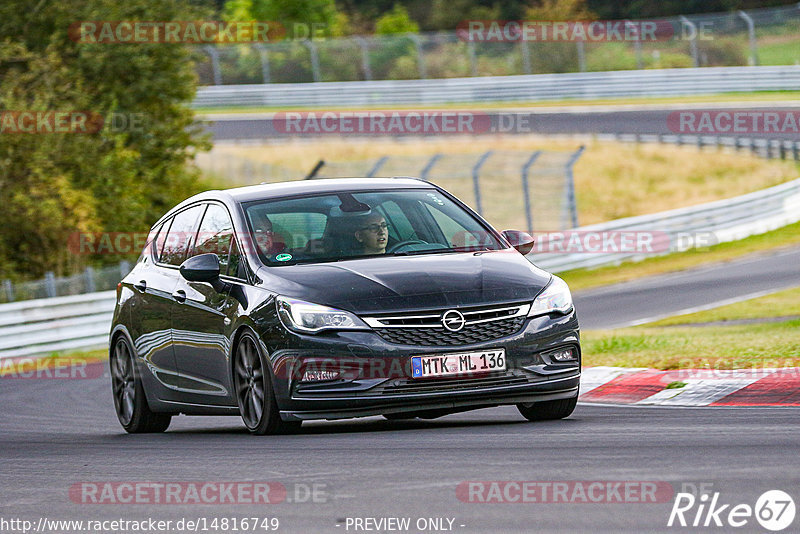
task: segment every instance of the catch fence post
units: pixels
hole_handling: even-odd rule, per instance
[[[420,179],[427,180],[428,175],[433,167],[436,163],[442,156],[442,154],[434,154],[430,159],[423,168],[420,173]]]
[[[493,152],[490,150],[480,156],[478,160],[472,169],[473,186],[476,203],[476,209],[479,215],[483,215],[481,196],[480,190],[479,175],[480,169]]]
[[[9,302],[13,302],[15,299],[15,297],[13,285],[9,279],[3,280],[3,285],[4,291],[6,295],[6,300]]]
[[[565,167],[565,173],[566,185],[565,189],[566,203],[563,213],[562,228],[566,228],[567,220],[569,217],[572,228],[578,228],[578,219],[574,181],[574,177],[573,168],[575,164],[585,150],[585,146],[583,145],[573,154],[572,154]]]
[[[530,198],[529,181],[529,171],[531,167],[542,153],[541,151],[535,151],[523,166],[521,174],[523,190],[523,196],[526,216],[527,228],[529,233],[533,233],[533,222],[532,207]]]
[[[219,57],[219,53],[217,49],[211,45],[207,45],[203,47],[203,48],[209,56],[211,61],[212,71],[214,83],[216,85],[222,85],[222,80]]]

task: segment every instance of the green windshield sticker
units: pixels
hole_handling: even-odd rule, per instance
[[[292,255],[287,253],[281,253],[283,254],[278,254],[275,259],[282,262],[288,261],[292,259]]]

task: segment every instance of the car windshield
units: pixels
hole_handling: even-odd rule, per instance
[[[437,190],[425,189],[394,190],[332,193],[296,198],[256,201],[245,204],[245,212],[256,249],[262,260],[268,265],[327,262],[382,255],[414,255],[487,250],[497,250],[504,248],[493,233],[465,210]]]

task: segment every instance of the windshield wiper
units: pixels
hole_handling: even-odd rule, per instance
[[[387,255],[400,256],[404,256],[421,255],[429,253],[454,252],[459,252],[459,250],[446,247],[442,247],[444,248],[428,249],[402,251],[394,252]]]

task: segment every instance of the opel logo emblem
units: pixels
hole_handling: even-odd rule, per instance
[[[465,318],[459,311],[455,310],[449,310],[442,315],[441,321],[445,329],[453,332],[457,332],[461,330],[465,325]]]

